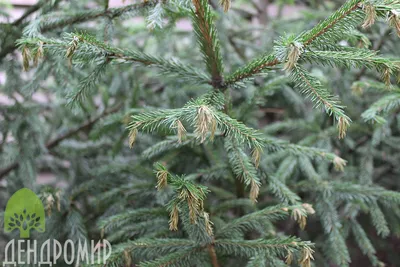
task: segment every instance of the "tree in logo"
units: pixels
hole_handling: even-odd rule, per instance
[[[36,194],[29,189],[23,188],[13,194],[11,198],[8,200],[5,212],[4,227],[5,232],[11,232],[15,230],[19,230],[20,234],[20,238],[30,238],[30,230],[35,230],[42,233],[45,231],[45,213],[42,201],[36,196]]]

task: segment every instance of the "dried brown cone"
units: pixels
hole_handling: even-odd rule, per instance
[[[201,205],[198,199],[189,191],[188,192],[188,196],[187,200],[189,211],[189,215],[191,223],[196,223],[198,214],[201,207]]]
[[[156,185],[157,190],[160,190],[166,187],[168,183],[168,171],[164,170],[161,170],[156,173],[157,181],[157,187]]]
[[[213,236],[213,230],[212,226],[213,224],[211,220],[209,218],[209,214],[207,212],[203,212],[203,216],[205,221],[205,225],[206,231],[207,232],[209,236]]]
[[[138,132],[137,128],[133,128],[130,132],[128,137],[129,139],[129,147],[132,148],[136,140],[136,139]]]
[[[231,1],[229,0],[220,0],[220,4],[223,8],[224,12],[228,12],[228,9],[229,11],[231,5]]]
[[[34,66],[37,66],[40,58],[42,58],[44,54],[43,47],[43,42],[39,42],[39,44],[33,60]]]
[[[124,252],[125,266],[132,266],[132,258],[130,253],[127,248],[126,250],[125,248]]]
[[[287,60],[285,64],[283,69],[285,70],[289,70],[296,66],[298,60],[301,54],[301,47],[295,44],[290,44],[290,50],[288,54]]]
[[[373,25],[375,22],[377,16],[375,7],[373,5],[369,4],[368,4],[364,6],[364,8],[366,15],[364,22],[362,25],[363,28],[367,28]]]
[[[389,25],[394,28],[395,28],[396,31],[398,36],[400,37],[400,17],[397,11],[393,10],[392,10],[388,18]]]
[[[199,213],[202,209],[202,205],[203,206],[200,200],[188,190],[187,189],[183,189],[179,194],[178,198],[182,201],[186,201],[188,206],[190,222],[194,224],[197,220],[197,217]]]
[[[300,266],[303,267],[311,267],[311,260],[315,260],[312,254],[315,252],[311,249],[312,248],[306,247],[302,250],[302,255],[300,260],[299,261]]]
[[[185,128],[180,120],[177,120],[176,122],[177,134],[178,138],[178,142],[180,143],[185,139],[186,135],[186,130]]]
[[[71,58],[76,50],[78,45],[79,39],[77,36],[74,36],[73,39],[70,44],[66,52],[66,56],[67,58]]]
[[[341,158],[337,156],[335,156],[335,158],[333,160],[334,168],[338,171],[344,171],[344,168],[346,165],[347,164],[346,161]]]
[[[178,229],[179,216],[179,212],[177,206],[174,206],[171,211],[170,214],[169,229],[172,231],[177,231]]]
[[[309,215],[315,214],[315,210],[313,209],[312,205],[307,203],[303,203],[302,205],[305,210],[306,210],[307,214],[311,214]]]
[[[303,230],[304,230],[307,222],[307,220],[306,216],[304,216],[301,210],[297,208],[294,208],[292,212],[292,218],[298,223],[300,228]]]
[[[257,202],[257,199],[259,194],[260,188],[260,184],[254,180],[252,180],[251,183],[251,185],[249,197],[252,202],[255,203]]]
[[[30,49],[26,46],[24,46],[22,50],[23,64],[23,69],[24,71],[28,71],[29,69],[30,62],[31,58],[31,54]]]
[[[293,258],[293,253],[289,250],[288,249],[288,254],[286,256],[285,263],[289,266],[292,264],[293,260],[294,256]]]
[[[391,77],[392,71],[391,69],[387,67],[387,69],[386,67],[382,74],[382,78],[386,86],[389,88],[391,87]]]
[[[196,125],[195,133],[202,143],[203,142],[204,142],[209,132],[211,132],[211,139],[214,135],[216,130],[216,119],[215,119],[211,109],[208,107],[204,105],[203,105],[198,108],[197,114]]]
[[[53,195],[51,194],[49,194],[46,199],[46,201],[45,210],[47,211],[47,215],[49,216],[51,215],[53,206],[55,201]]]
[[[252,159],[254,164],[257,169],[259,166],[261,155],[261,149],[257,148],[254,148],[252,152]]]
[[[339,139],[343,139],[346,135],[347,130],[350,124],[349,119],[345,117],[339,117],[338,122],[338,129],[339,133],[338,137]]]
[[[70,44],[66,52],[66,56],[68,59],[69,64],[71,67],[72,63],[72,58],[78,46],[79,38],[76,36],[74,36],[73,39]]]

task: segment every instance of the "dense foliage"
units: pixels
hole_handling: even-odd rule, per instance
[[[29,187],[41,197],[47,210],[46,231],[33,237],[43,241],[48,238],[80,240],[105,238],[113,244],[113,256],[102,266],[350,266],[399,266],[400,222],[399,152],[400,108],[400,62],[398,58],[400,29],[400,0],[350,0],[343,3],[315,1],[302,13],[286,14],[283,7],[293,1],[272,1],[268,4],[242,2],[194,0],[127,2],[121,7],[109,7],[108,1],[81,1],[41,0],[19,19],[0,25],[0,68],[6,75],[0,91],[9,101],[0,106],[0,151],[1,207],[15,190]],[[43,185],[36,177],[43,172],[52,173],[56,178],[52,183]],[[272,17],[265,13],[268,5],[278,6],[278,16]],[[4,240],[16,237],[2,234]]]

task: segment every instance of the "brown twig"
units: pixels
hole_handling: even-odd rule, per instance
[[[214,246],[213,242],[211,245],[210,243],[207,247],[211,260],[212,266],[215,267],[220,267]]]
[[[66,139],[71,137],[81,131],[87,129],[92,126],[98,121],[102,118],[112,113],[114,113],[118,111],[121,107],[120,103],[114,107],[104,111],[104,112],[97,116],[85,122],[76,128],[72,129],[69,131],[56,137],[48,142],[47,141],[46,147],[47,149],[51,149],[55,147],[62,141]],[[0,180],[2,179],[9,173],[13,170],[19,167],[19,163],[18,162],[14,162],[5,168],[0,170]]]

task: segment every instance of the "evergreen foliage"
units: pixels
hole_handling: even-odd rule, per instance
[[[331,15],[311,14],[301,20],[279,17],[260,30],[248,23],[247,16],[264,17],[239,10],[240,2],[199,0],[187,1],[143,1],[110,8],[108,1],[49,1],[41,0],[18,19],[0,26],[0,69],[6,77],[0,91],[12,104],[0,105],[0,154],[1,203],[22,186],[33,189],[43,201],[47,214],[46,233],[32,237],[42,242],[48,238],[63,240],[107,239],[114,245],[111,257],[99,266],[304,266],[385,266],[396,266],[400,259],[395,247],[400,235],[399,139],[400,73],[399,45],[400,27],[400,0],[349,0],[329,11]],[[54,183],[47,185],[37,184],[37,175],[45,171],[56,175]],[[183,32],[175,27],[179,21],[191,22],[191,29]],[[139,25],[132,25],[132,18],[145,17]],[[272,1],[281,6],[293,1]],[[46,101],[38,101],[36,96],[45,95]]]

